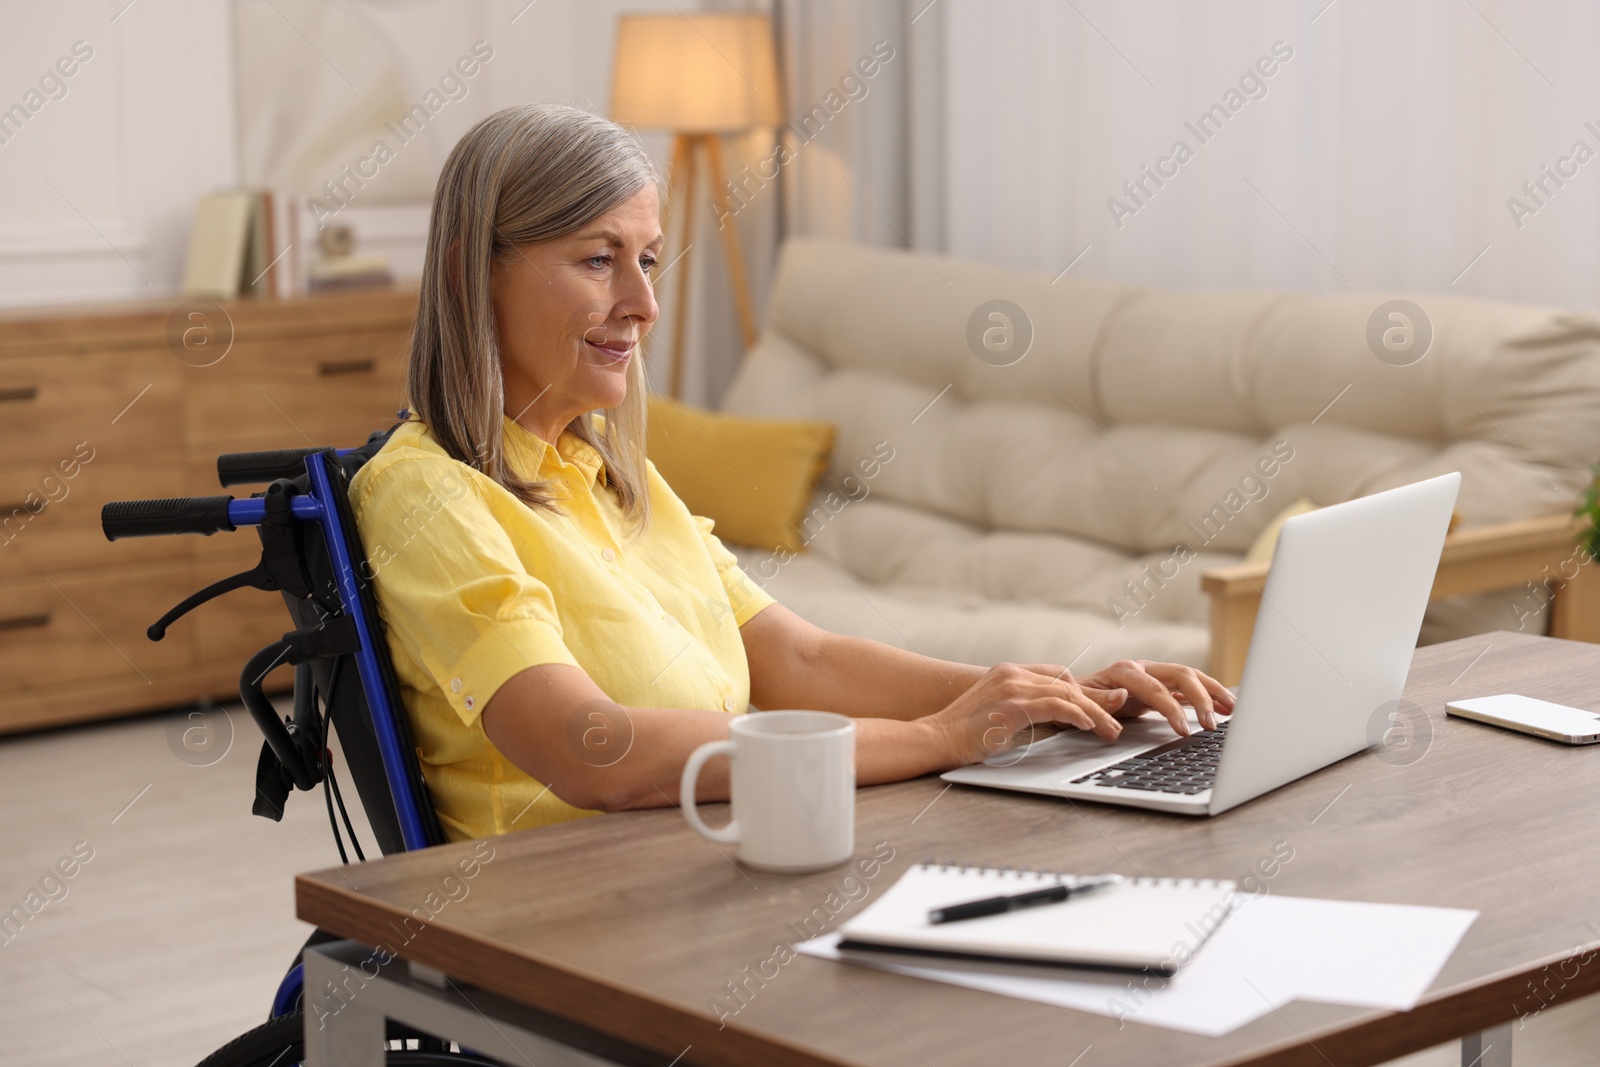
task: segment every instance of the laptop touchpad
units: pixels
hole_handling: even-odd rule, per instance
[[[1000,753],[986,761],[984,765],[992,767],[1024,766],[1028,771],[1075,776],[1168,742],[1176,736],[1166,719],[1151,711],[1139,717],[1122,720],[1123,732],[1116,741],[1108,742],[1087,731],[1071,729],[1038,740],[1027,746]],[[1200,730],[1200,724],[1190,713],[1189,726],[1192,731]]]

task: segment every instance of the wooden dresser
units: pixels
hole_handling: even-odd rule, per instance
[[[260,547],[255,530],[107,542],[99,527],[100,506],[111,500],[180,496],[249,495],[255,487],[219,488],[214,463],[220,452],[359,443],[403,406],[404,362],[416,300],[414,291],[380,290],[282,300],[166,301],[133,306],[48,308],[0,312],[0,732],[10,732],[187,703],[205,697],[236,699],[239,673],[248,655],[290,628],[279,596],[245,588],[203,606],[176,624],[159,644],[148,641],[144,629],[188,593],[256,562]],[[273,677],[282,688],[292,679],[284,669]]]

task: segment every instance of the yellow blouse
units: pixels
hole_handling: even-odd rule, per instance
[[[450,840],[488,836],[598,814],[568,805],[505,758],[486,737],[478,716],[502,683],[526,668],[553,662],[578,666],[613,700],[622,705],[745,712],[749,701],[748,667],[738,627],[774,601],[742,571],[703,517],[693,516],[649,463],[650,523],[633,544],[595,449],[568,431],[553,446],[509,419],[503,420],[507,461],[525,477],[535,471],[563,491],[560,514],[530,508],[486,476],[449,457],[421,422],[406,422],[355,476],[350,493],[423,774]],[[573,723],[567,732],[581,743],[587,723]]]

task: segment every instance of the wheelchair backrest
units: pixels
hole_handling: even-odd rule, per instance
[[[296,545],[317,598],[281,594],[297,629],[312,630],[327,622],[327,612],[320,604],[337,604],[344,614],[351,614],[339,593],[338,570],[342,567],[353,573],[367,630],[365,636],[378,677],[363,685],[359,655],[348,653],[314,659],[308,665],[317,691],[322,697],[379,848],[385,855],[407,850],[394,788],[408,789],[427,845],[446,841],[420,769],[410,727],[389,653],[367,562],[347,495],[351,477],[388,441],[393,428],[372,433],[365,444],[340,456],[330,450],[319,454],[327,471],[328,502],[339,516],[340,537],[332,536],[331,523],[320,526],[320,537],[305,525]],[[389,774],[366,694],[376,689],[399,741],[400,775]],[[290,480],[298,493],[310,491],[310,472]]]

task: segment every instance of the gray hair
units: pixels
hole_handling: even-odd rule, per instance
[[[502,110],[477,123],[453,148],[440,175],[435,193],[407,374],[410,407],[449,455],[490,477],[531,507],[557,511],[556,492],[547,481],[527,480],[507,466],[503,443],[504,381],[496,332],[491,281],[493,264],[511,261],[521,246],[570,235],[653,183],[660,190],[661,177],[636,136],[608,120],[568,106],[527,103]],[[604,431],[597,430],[588,413],[581,414],[565,428],[597,450],[625,515],[641,533],[650,515],[645,452],[647,388],[642,359],[633,359],[627,369],[627,395],[619,407],[605,410]]]

